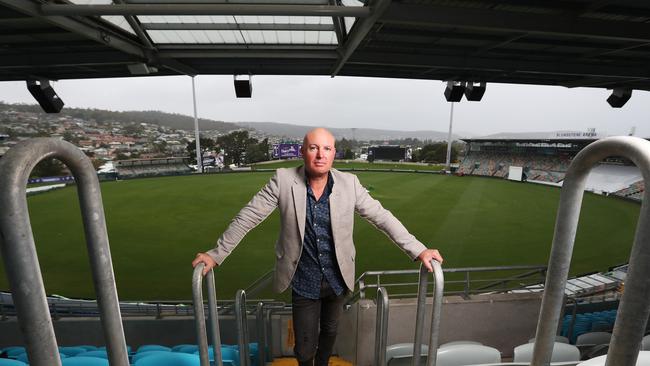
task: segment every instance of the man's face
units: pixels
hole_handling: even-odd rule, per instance
[[[315,130],[308,134],[305,138],[302,150],[303,158],[306,170],[310,175],[317,176],[323,175],[328,173],[332,166],[335,155],[335,145],[333,136],[325,130]]]

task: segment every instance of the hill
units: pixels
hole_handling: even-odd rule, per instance
[[[61,114],[89,121],[94,120],[99,123],[114,122],[125,124],[136,122],[137,123],[148,123],[181,130],[194,130],[194,118],[190,116],[180,114],[157,111],[126,111],[122,112],[97,109],[69,108],[64,106]],[[227,132],[243,128],[233,123],[232,123],[199,118],[200,130],[214,130],[222,132]],[[0,112],[11,110],[22,112],[27,112],[48,115],[42,111],[39,105],[33,104],[8,104],[0,101]]]
[[[363,128],[332,128],[324,126],[333,133],[337,139],[343,138],[350,139],[354,138],[361,141],[382,140],[390,140],[412,138],[416,138],[420,140],[447,141],[447,132],[442,132],[425,130],[415,131],[404,131]],[[236,124],[242,127],[251,128],[265,133],[271,135],[293,139],[302,139],[305,134],[315,126],[296,125],[283,123],[267,122],[236,122]],[[458,135],[452,135],[454,139],[458,139]]]

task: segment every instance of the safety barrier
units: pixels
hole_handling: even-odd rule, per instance
[[[208,342],[202,291],[203,275],[205,264],[199,263],[194,269],[192,281],[192,288],[195,320],[197,336],[197,341],[199,349],[199,354],[201,366],[210,366]],[[209,323],[214,355],[214,364],[218,366],[222,366],[221,345],[220,334],[216,301],[216,291],[213,271],[212,269],[204,276],[207,280],[208,304],[208,321]]]
[[[573,160],[566,174],[561,194],[543,299],[537,328],[535,345],[531,366],[541,366],[549,364],[563,304],[564,295],[586,181],[591,170],[599,161],[611,156],[628,158],[639,168],[646,182],[650,179],[650,141],[634,137],[611,137],[594,142],[582,150]],[[648,203],[646,190],[641,207],[625,285],[625,292],[621,300],[605,366],[635,366],[650,310],[650,300],[647,295],[650,291],[650,263],[647,259],[650,255],[650,207]]]
[[[129,366],[128,354],[123,330],[101,195],[97,175],[89,158],[75,146],[63,140],[52,138],[37,138],[17,144],[4,155],[0,162],[0,246],[7,276],[13,295],[13,300],[17,311],[19,324],[23,334],[30,364],[34,366],[60,366],[61,362],[47,300],[30,222],[26,198],[26,183],[33,168],[41,161],[48,158],[58,158],[70,169],[77,183],[78,194],[94,285],[97,295],[109,362],[114,366]]]
[[[442,269],[439,262],[432,260],[431,264],[433,268],[434,289],[433,296],[431,322],[427,361],[427,366],[435,366],[436,362],[439,339],[439,330],[443,296],[444,286],[444,278]],[[417,303],[415,337],[414,335],[413,361],[412,366],[419,366],[421,362],[421,348],[424,326],[428,280],[428,269],[422,264],[420,268],[418,292]]]

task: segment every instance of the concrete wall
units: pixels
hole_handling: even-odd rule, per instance
[[[541,294],[497,294],[474,296],[467,300],[459,297],[445,297],[442,311],[440,343],[458,340],[468,340],[477,341],[500,350],[503,357],[511,357],[515,346],[525,343],[534,336],[541,303]],[[360,366],[368,366],[373,364],[374,356],[375,326],[376,306],[372,300],[363,300],[344,312],[336,348],[342,357]],[[413,343],[415,324],[416,303],[415,299],[391,300],[389,305],[388,345],[399,343]],[[429,300],[427,308],[427,316],[425,320],[425,338],[424,342],[428,342],[431,306]]]

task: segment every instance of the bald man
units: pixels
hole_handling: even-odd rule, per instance
[[[214,267],[221,264],[248,232],[260,223],[278,207],[280,211],[281,223],[279,238],[276,244],[276,266],[274,274],[274,289],[280,293],[291,287],[295,341],[294,352],[300,366],[327,366],[336,338],[338,320],[342,312],[345,294],[353,289],[355,278],[355,250],[352,238],[355,212],[383,232],[413,260],[419,260],[432,272],[430,261],[434,259],[442,263],[442,258],[437,250],[429,249],[408,232],[404,226],[376,200],[371,197],[355,175],[331,168],[335,155],[335,139],[330,132],[322,128],[316,128],[305,135],[301,150],[305,164],[297,168],[279,168],[271,179],[236,216],[218,240],[214,249],[197,255],[192,264],[205,263],[204,274]]]

